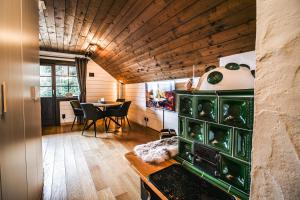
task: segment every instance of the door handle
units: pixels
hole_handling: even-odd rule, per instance
[[[6,82],[4,82],[6,81],[2,82],[1,87],[0,95],[1,93],[0,102],[1,102],[0,107],[0,115],[3,116],[5,112],[6,114],[7,110],[7,101]]]

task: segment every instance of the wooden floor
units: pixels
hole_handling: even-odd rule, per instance
[[[102,125],[98,123],[98,133],[97,138],[93,137],[93,133],[92,129],[85,134],[89,136],[82,136],[80,131],[81,127],[77,126],[73,132],[70,131],[70,126],[54,127],[50,127],[43,130],[43,149],[44,181],[43,200],[75,199],[82,200],[88,199],[93,200],[99,199],[100,200],[136,200],[140,199],[140,186],[139,178],[123,157],[125,153],[132,150],[135,145],[158,139],[158,134],[152,130],[136,125],[131,129],[120,131],[116,134],[112,133],[103,133]]]

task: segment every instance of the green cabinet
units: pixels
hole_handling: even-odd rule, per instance
[[[206,121],[217,122],[218,120],[218,107],[217,96],[196,96],[196,111],[195,115],[197,119],[205,120]]]
[[[199,142],[204,143],[205,125],[205,123],[200,121],[191,119],[187,119],[186,132],[186,138],[190,140],[194,140]]]
[[[193,117],[193,96],[187,95],[179,95],[179,115],[190,117]]]
[[[253,100],[252,98],[241,97],[237,97],[233,98],[229,96],[230,97],[220,97],[220,123],[236,127],[248,129],[252,129],[253,127],[253,109],[254,105]]]
[[[249,192],[250,182],[250,167],[249,165],[236,160],[225,156],[222,156],[220,166],[221,164],[220,169],[221,179],[230,184],[248,193]]]
[[[243,160],[246,161],[250,162],[251,158],[252,140],[252,131],[245,130],[241,129],[235,129],[234,138],[235,136],[234,143],[234,156]]]
[[[207,125],[207,139],[208,145],[209,145],[221,151],[222,152],[229,154],[231,154],[231,150],[232,132],[232,128],[230,127],[225,126],[217,124],[213,124],[209,123]]]

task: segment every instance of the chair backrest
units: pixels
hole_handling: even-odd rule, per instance
[[[81,108],[80,103],[78,100],[71,100],[70,103],[73,109],[74,110],[80,108]]]
[[[88,103],[82,103],[80,104],[83,110],[84,115],[85,119],[90,120],[96,120],[102,118],[106,117],[105,116],[105,112],[103,111],[102,111],[96,107],[92,104]]]
[[[125,102],[125,99],[117,99],[116,102]]]
[[[120,110],[122,110],[122,111],[126,116],[128,114],[129,106],[130,108],[131,101],[127,101],[125,102],[121,105],[121,106]]]

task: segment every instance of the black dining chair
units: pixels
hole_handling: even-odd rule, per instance
[[[106,110],[114,109],[118,109],[122,106],[121,105],[117,105],[115,106],[107,107]],[[120,102],[121,103],[125,102],[125,99],[116,99],[116,102]]]
[[[125,102],[125,99],[118,98],[116,101],[117,102]]]
[[[107,110],[107,116],[111,117],[115,117],[117,120],[117,122],[120,117],[121,119],[121,128],[123,123],[122,124],[123,119],[125,122],[125,117],[126,119],[128,124],[130,128],[131,128],[127,115],[128,115],[128,111],[131,103],[131,101],[127,101],[123,103],[120,107],[121,108],[115,109],[111,109]],[[110,121],[109,119],[109,122],[108,127],[109,127],[111,119]]]
[[[88,103],[82,103],[80,104],[83,110],[85,122],[84,125],[82,132],[82,136],[86,127],[87,129],[92,125],[94,126],[95,138],[96,136],[96,124],[97,120],[102,119],[103,119],[105,127],[105,132],[107,132],[107,127],[105,118],[106,116],[106,112],[96,107],[92,104]],[[89,120],[93,121],[92,122],[91,124],[87,125]]]
[[[70,103],[71,105],[75,116],[72,124],[71,130],[72,130],[75,123],[76,119],[79,120],[80,124],[82,123],[82,119],[84,115],[83,111],[80,105],[80,102],[77,100],[71,100]]]

